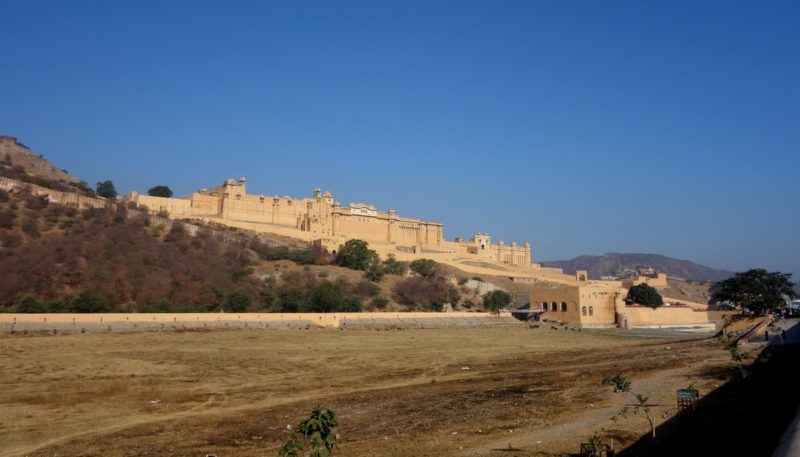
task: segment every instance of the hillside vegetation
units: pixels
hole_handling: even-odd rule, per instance
[[[0,142],[0,176],[6,177],[20,181],[38,185],[50,189],[68,192],[76,192],[86,195],[93,196],[94,192],[86,183],[71,175],[65,170],[59,168],[45,159],[43,155],[36,153],[20,143],[14,144]]]
[[[0,272],[0,312],[169,312],[233,311],[314,312],[377,310],[441,310],[445,304],[477,309],[482,303],[477,293],[456,285],[455,277],[435,263],[410,274],[408,263],[374,257],[365,271],[342,268],[323,248],[280,245],[255,235],[228,229],[192,226],[159,218],[154,223],[146,211],[110,204],[106,208],[81,210],[53,203],[22,189],[12,193],[0,190]]]

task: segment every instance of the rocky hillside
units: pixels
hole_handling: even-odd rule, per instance
[[[84,182],[46,160],[44,156],[33,151],[13,137],[0,135],[0,176],[6,177],[39,185],[44,187],[62,191],[73,191],[91,195],[92,191]]]
[[[78,208],[48,201],[19,186],[12,192],[0,190],[0,312],[219,312],[321,312],[439,310],[446,304],[476,310],[481,304],[480,294],[459,286],[446,270],[432,269],[428,276],[408,275],[409,264],[383,258],[377,276],[336,265],[335,259],[319,246],[294,245],[263,235],[234,229],[168,220],[125,204],[110,204],[101,208]]]
[[[634,275],[637,271],[651,269],[656,272],[663,271],[670,277],[691,281],[714,282],[726,279],[734,274],[730,271],[715,269],[687,261],[654,254],[629,254],[609,253],[601,256],[586,255],[569,260],[561,260],[542,262],[542,266],[561,268],[567,273],[574,274],[576,270],[588,270],[590,278],[597,279],[606,276],[626,277]]]

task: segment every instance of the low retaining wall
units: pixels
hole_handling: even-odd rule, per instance
[[[677,326],[682,326],[704,324],[708,324],[720,319],[722,314],[705,311],[697,311],[689,307],[665,307],[653,308],[641,306],[626,306],[625,311],[628,321],[628,327]]]
[[[656,325],[641,325],[631,326],[628,328],[637,329],[655,329],[674,330],[687,331],[708,332],[712,332],[716,331],[716,325],[713,323],[698,323],[696,324],[668,324],[664,325],[660,324]]]
[[[763,321],[756,325],[737,340],[736,345],[740,347],[746,346],[749,342],[762,337],[774,320],[770,316]]]
[[[0,314],[0,332],[25,331],[99,331],[171,328],[288,328],[311,327],[338,328],[363,324],[368,326],[378,322],[385,325],[402,326],[421,326],[475,325],[498,323],[519,323],[508,313],[502,313],[498,316],[487,313],[449,312],[433,313],[415,312],[399,313],[379,312],[381,313],[109,313],[87,314],[66,313],[62,314]]]

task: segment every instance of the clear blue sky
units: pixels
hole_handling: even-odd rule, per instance
[[[800,1],[684,1],[361,2],[125,1],[0,1],[0,134],[14,135],[58,165],[91,183],[111,178],[120,193],[166,183],[179,195],[245,175],[253,193],[308,196],[316,186],[331,190],[339,202],[367,201],[383,209],[396,208],[401,215],[443,221],[447,239],[486,230],[497,240],[532,242],[535,261],[609,252],[654,252],[733,270],[756,267],[800,273]]]

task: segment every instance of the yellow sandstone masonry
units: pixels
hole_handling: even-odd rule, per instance
[[[166,213],[169,217],[197,219],[253,230],[257,232],[278,234],[321,244],[334,253],[346,241],[352,239],[364,240],[381,255],[404,253],[413,254],[414,258],[441,256],[452,259],[461,257],[494,264],[535,269],[539,266],[531,263],[531,247],[529,243],[518,245],[515,241],[508,245],[502,242],[493,243],[489,235],[479,233],[469,240],[445,241],[442,223],[399,216],[394,209],[383,211],[364,203],[351,203],[345,206],[336,201],[331,193],[315,189],[312,197],[299,199],[286,196],[248,195],[245,177],[237,181],[229,178],[222,185],[208,189],[202,189],[182,198],[168,198],[147,196],[132,192],[126,197],[131,201],[143,206],[154,212]]]
[[[372,319],[396,319],[400,322],[415,320],[422,323],[430,319],[481,319],[496,320],[501,323],[511,316],[507,311],[496,314],[477,312],[363,312],[359,313],[120,313],[82,314],[76,313],[0,314],[0,328],[8,330],[14,327],[33,324],[42,329],[54,328],[79,330],[91,326],[109,327],[120,330],[129,330],[131,324],[163,324],[167,326],[174,324],[209,324],[228,323],[232,324],[287,323],[298,323],[330,328],[340,328],[342,321],[368,321]]]
[[[546,268],[531,262],[531,244],[493,242],[489,234],[478,233],[470,240],[445,240],[441,223],[398,216],[394,209],[383,211],[364,203],[351,203],[345,206],[335,201],[331,193],[315,189],[312,197],[299,199],[286,196],[247,195],[245,178],[236,181],[230,178],[218,187],[203,189],[181,198],[152,197],[130,192],[125,199],[173,219],[195,219],[265,233],[276,234],[322,245],[334,253],[349,239],[363,239],[382,256],[393,255],[404,262],[425,257],[455,267],[470,274],[504,276],[516,282],[531,285],[530,309],[541,312],[545,318],[586,326],[647,326],[708,324],[721,318],[719,313],[707,311],[707,305],[664,297],[670,305],[657,309],[626,306],[624,300],[630,287],[644,283],[659,289],[667,286],[666,273],[617,281],[589,280],[587,271],[579,271],[574,275],[564,274],[560,269]],[[109,200],[61,192],[0,177],[0,188],[13,191],[24,186],[52,201],[79,207],[104,207]],[[341,315],[243,315],[248,322],[303,320],[324,327],[338,327]],[[241,320],[238,314],[160,314],[145,317],[161,323],[190,319],[200,322]],[[43,319],[73,319],[77,322],[92,318],[79,315],[33,315]],[[96,318],[119,323],[130,321],[131,315],[106,314]],[[31,319],[22,315],[0,315],[0,324],[9,324],[8,319]],[[369,318],[368,313],[360,313],[360,319]],[[393,313],[379,313],[382,319]],[[425,317],[435,317],[433,313],[423,313]],[[410,313],[404,313],[404,318],[413,318]]]

